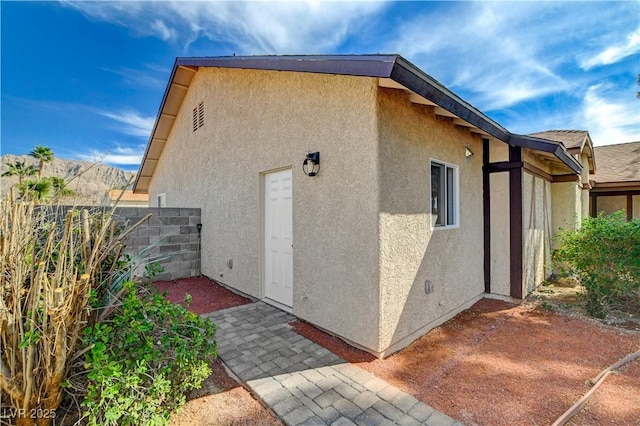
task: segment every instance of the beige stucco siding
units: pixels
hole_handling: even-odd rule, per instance
[[[202,211],[202,273],[257,298],[262,297],[262,197],[263,173],[281,168],[291,168],[293,179],[293,310],[294,314],[369,349],[378,349],[378,241],[376,80],[367,78],[286,72],[201,68],[192,82],[154,175],[149,191],[152,200],[160,193],[166,193],[167,206],[201,207]],[[321,155],[321,172],[311,179],[302,173],[301,164],[307,152],[318,150]],[[195,133],[192,129],[192,110],[201,100],[205,106],[205,123]],[[233,268],[226,267],[229,259],[233,259]]]
[[[556,236],[559,230],[576,230],[582,218],[582,194],[576,182],[555,182],[551,184],[552,212],[553,232]]]
[[[540,155],[538,155],[533,151],[529,149],[523,148],[522,153],[523,161],[545,172],[550,174],[553,172],[553,168],[550,166],[549,162],[545,161]]]
[[[489,159],[490,163],[506,161],[510,160],[509,159],[509,145],[503,142],[494,140],[490,140],[490,148]]]
[[[585,218],[589,217],[590,212],[589,191],[590,188],[589,183],[589,160],[587,155],[584,153],[579,155],[578,159],[582,167],[581,182],[580,204],[579,213],[580,215],[578,225],[579,226]]]
[[[597,209],[598,213],[603,212],[608,215],[620,210],[624,210],[626,213],[627,201],[627,195],[618,195],[616,196],[597,196]]]
[[[551,272],[551,242],[552,232],[551,195],[550,182],[526,172],[523,175],[523,277],[524,295],[530,292],[543,282]]]
[[[503,296],[510,297],[510,267],[511,263],[510,254],[510,219],[509,172],[501,172],[490,174],[490,225],[491,267],[490,271],[491,275],[491,293]]]
[[[633,214],[633,218],[636,219],[640,219],[640,195],[633,195],[632,198]]]
[[[480,137],[454,125],[450,120],[435,118],[430,107],[409,103],[405,93],[391,89],[379,89],[380,175],[379,249],[380,257],[380,352],[388,353],[398,349],[476,300],[483,292],[482,145]],[[460,228],[432,230],[430,222],[430,158],[459,166],[460,196]],[[466,143],[476,155],[468,159],[463,155]],[[425,293],[425,280],[431,281],[433,291],[429,294]]]

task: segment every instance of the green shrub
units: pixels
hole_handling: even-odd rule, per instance
[[[636,309],[640,299],[640,220],[626,221],[623,211],[608,216],[600,215],[594,218],[587,218],[578,231],[565,231],[559,235],[560,247],[554,254],[554,261],[564,265],[564,271],[578,276],[587,293],[587,314],[604,319],[610,307],[614,307],[628,311]]]
[[[84,343],[91,348],[86,354],[86,365],[88,372],[88,388],[83,403],[83,414],[90,425],[165,425],[171,412],[182,406],[188,391],[200,387],[202,382],[211,374],[210,363],[216,355],[214,342],[215,326],[208,320],[203,320],[197,315],[176,304],[167,301],[162,295],[148,291],[139,292],[133,282],[127,282],[123,285],[126,293],[120,304],[109,319],[85,329]]]

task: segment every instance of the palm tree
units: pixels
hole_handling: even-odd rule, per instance
[[[18,187],[22,198],[32,199],[40,202],[45,201],[50,198],[52,194],[53,186],[51,181],[47,179],[42,179],[44,180],[28,181]]]
[[[47,179],[51,182],[52,188],[55,194],[59,196],[68,196],[75,195],[75,191],[71,190],[72,189],[67,188],[65,180],[62,178],[53,176]]]
[[[32,165],[26,166],[24,161],[16,161],[13,163],[4,163],[8,166],[8,170],[4,172],[1,176],[5,177],[17,175],[19,179],[20,186],[23,182],[23,176],[32,176],[37,173],[37,169]]]
[[[38,171],[40,180],[42,178],[44,169],[44,163],[52,161],[54,157],[54,153],[50,148],[43,146],[38,145],[28,154],[38,160],[39,160],[39,167]]]

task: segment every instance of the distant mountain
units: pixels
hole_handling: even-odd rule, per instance
[[[76,192],[77,197],[69,197],[62,201],[66,204],[93,205],[102,204],[107,191],[111,189],[122,188],[134,179],[135,173],[125,171],[119,168],[106,165],[105,164],[55,158],[52,162],[44,164],[44,177],[54,176],[62,178],[67,182],[67,187]],[[8,168],[5,163],[13,163],[17,161],[25,161],[27,165],[32,164],[37,167],[39,162],[32,157],[24,155],[18,156],[7,154],[0,157],[0,174],[5,172]],[[18,182],[18,176],[0,177],[0,191],[3,195],[10,187]],[[34,180],[37,176],[25,177],[25,180]]]

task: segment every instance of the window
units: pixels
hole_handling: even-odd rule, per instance
[[[198,129],[204,125],[204,102],[200,102],[197,107],[193,108],[192,115],[192,126],[193,132],[197,131]]]
[[[437,227],[454,227],[459,225],[458,190],[458,166],[431,160],[431,208],[432,226]]]
[[[157,195],[157,207],[161,208],[162,207],[166,207],[166,194],[162,193]]]

